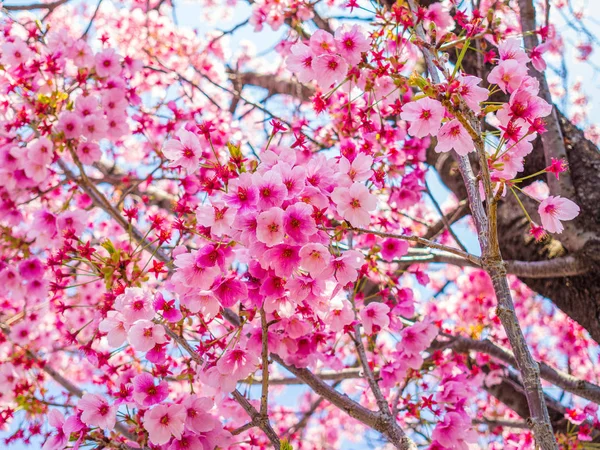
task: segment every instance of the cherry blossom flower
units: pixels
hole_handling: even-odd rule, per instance
[[[516,38],[510,38],[505,40],[498,45],[499,56],[501,61],[509,60],[513,60],[519,63],[520,65],[525,66],[530,60],[525,51],[521,47],[521,40]]]
[[[232,307],[239,301],[247,297],[247,287],[244,283],[232,277],[228,277],[223,280],[213,291],[216,296],[223,307]]]
[[[316,277],[325,270],[331,259],[331,255],[328,249],[321,244],[315,243],[311,243],[303,246],[299,252],[300,260],[300,265],[314,278]]]
[[[296,203],[286,208],[284,216],[284,229],[288,236],[298,244],[306,243],[310,236],[314,235],[317,231],[316,223],[312,217],[313,212],[313,208],[309,205],[305,203]]]
[[[370,42],[366,39],[360,26],[355,25],[351,27],[344,26],[339,28],[335,31],[335,47],[338,53],[351,65],[358,64],[361,60],[361,53],[366,52],[370,47]]]
[[[99,325],[99,331],[106,334],[107,340],[109,345],[114,348],[121,346],[127,339],[127,330],[126,326],[127,322],[124,316],[119,311],[108,311],[106,318],[101,321]]]
[[[400,115],[401,118],[411,124],[408,131],[412,136],[422,138],[429,134],[436,136],[441,125],[441,122],[444,116],[445,110],[439,101],[432,99],[427,96],[416,101],[405,104]]]
[[[331,34],[323,30],[319,29],[311,35],[309,44],[312,51],[317,57],[324,54],[330,54],[336,52],[336,42]]]
[[[95,55],[95,68],[96,72],[100,77],[104,78],[117,75],[120,73],[121,69],[120,62],[119,63],[120,56],[116,53],[115,49],[109,48]]]
[[[219,425],[218,420],[207,412],[213,407],[213,402],[208,398],[195,395],[188,395],[182,403],[182,404],[186,409],[186,417],[185,424],[186,428],[195,432],[196,433],[205,433],[214,429]]]
[[[166,142],[163,149],[166,158],[169,159],[174,167],[180,166],[187,170],[189,173],[193,173],[197,171],[202,151],[198,137],[194,134],[182,128],[177,134],[178,139],[172,139]]]
[[[517,89],[521,84],[527,73],[527,67],[524,65],[513,59],[507,59],[492,69],[492,70],[488,76],[488,82],[491,84],[497,84],[502,91],[506,93],[510,93]]]
[[[360,315],[365,333],[369,335],[377,333],[388,326],[390,322],[388,314],[390,312],[390,308],[385,304],[376,302],[372,302],[360,311]]]
[[[32,53],[25,42],[21,39],[17,38],[12,42],[4,43],[1,47],[2,50],[1,55],[1,59],[2,63],[11,66],[17,66],[26,62],[30,60]]]
[[[167,342],[166,333],[164,328],[162,325],[156,324],[148,320],[137,320],[128,331],[128,339],[133,348],[137,351],[144,352],[150,351],[155,345]]]
[[[143,373],[132,379],[133,387],[133,397],[138,404],[147,407],[161,402],[168,397],[168,387],[166,381],[162,381],[157,385],[155,385],[154,378],[153,376],[147,373]]]
[[[377,206],[377,198],[371,194],[366,186],[360,183],[356,182],[349,188],[335,188],[331,196],[332,200],[336,203],[338,212],[344,219],[348,220],[353,227],[366,227],[370,222],[370,216],[369,212],[374,210]]]
[[[538,210],[543,228],[547,231],[553,233],[562,233],[564,227],[560,221],[571,220],[578,216],[580,210],[579,206],[570,200],[559,196],[549,196],[539,204]]]
[[[329,89],[333,83],[342,81],[346,76],[348,65],[340,56],[332,54],[325,54],[314,58],[312,65],[314,72],[315,80],[318,85],[324,89]]]
[[[313,80],[315,74],[312,66],[315,55],[308,46],[300,42],[299,42],[291,47],[292,54],[286,59],[286,63],[289,70],[293,72],[301,83],[305,83]]]
[[[258,215],[257,222],[256,236],[259,241],[264,243],[269,247],[282,243],[284,238],[284,225],[283,221],[284,215],[284,211],[280,208],[274,207]]]
[[[77,407],[82,411],[81,418],[82,422],[89,426],[103,428],[101,429],[111,430],[115,427],[116,419],[116,407],[110,405],[102,396],[95,394],[84,394],[77,404]]]
[[[404,256],[408,251],[409,246],[408,242],[401,240],[393,238],[388,238],[382,242],[381,247],[381,255],[386,261],[390,262],[397,258]]]
[[[489,94],[488,90],[479,86],[479,84],[482,80],[477,77],[469,75],[464,75],[456,77],[460,84],[460,89],[459,91],[461,96],[464,100],[468,107],[470,107],[475,114],[481,112],[481,108],[480,103],[488,99]]]
[[[155,445],[162,445],[167,443],[173,437],[180,439],[184,430],[186,415],[186,409],[184,405],[178,404],[172,404],[168,405],[157,405],[145,414],[143,418],[143,423],[144,427],[148,433],[150,442]]]
[[[435,148],[435,152],[447,152],[453,149],[460,155],[464,156],[473,151],[474,151],[474,145],[472,139],[462,125],[458,120],[453,119],[442,126],[438,134],[438,142]]]
[[[211,227],[211,232],[217,236],[221,236],[229,232],[235,218],[235,210],[219,202],[217,202],[212,205],[202,205],[197,208],[196,212],[196,216],[198,224],[207,227]]]

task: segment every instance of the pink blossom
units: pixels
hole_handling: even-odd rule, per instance
[[[210,227],[213,234],[217,236],[221,236],[229,232],[235,218],[235,210],[220,202],[216,202],[211,205],[202,205],[197,208],[196,213],[197,223],[205,227]]]
[[[299,253],[301,262],[300,263],[303,268],[308,271],[310,275],[314,278],[316,277],[325,270],[331,259],[331,255],[328,249],[321,244],[314,243],[310,243],[303,246]]]
[[[355,250],[348,250],[343,252],[341,256],[334,258],[329,266],[322,275],[323,278],[327,278],[333,275],[341,286],[345,286],[349,283],[355,282],[358,276],[358,269],[360,269],[364,263],[365,259],[362,253]]]
[[[214,429],[219,425],[218,420],[207,412],[213,407],[213,403],[209,398],[201,397],[194,395],[188,395],[182,403],[186,410],[186,417],[185,424],[186,428],[196,433],[205,433]]]
[[[512,59],[509,59],[501,62],[498,66],[494,67],[488,76],[488,82],[491,84],[497,84],[500,89],[504,92],[509,93],[517,89],[521,84],[527,73],[527,66]]]
[[[230,277],[224,279],[213,291],[216,296],[223,307],[228,308],[234,306],[237,302],[246,298],[248,294],[246,284],[235,278]]]
[[[19,263],[19,273],[23,279],[29,280],[42,277],[44,273],[44,266],[38,258],[30,258]]]
[[[51,435],[46,441],[43,446],[41,450],[63,450],[66,446],[69,437],[63,429],[65,421],[63,415],[60,411],[56,409],[52,409],[48,414],[48,424],[56,429],[56,434]]]
[[[108,129],[108,125],[105,119],[97,115],[94,115],[83,118],[81,125],[82,130],[82,134],[89,140],[96,140],[98,141],[106,137]]]
[[[173,404],[169,405],[160,405],[156,406],[146,413],[143,418],[143,423],[144,427],[148,432],[150,442],[155,445],[162,445],[167,443],[173,435],[177,439],[181,438],[184,428],[186,417],[186,409],[184,405],[178,404]]]
[[[141,319],[150,320],[156,315],[152,303],[152,299],[149,292],[141,288],[126,288],[124,293],[115,298],[114,309],[122,313],[126,320],[131,323]]]
[[[133,399],[140,405],[146,407],[162,402],[168,395],[168,387],[166,381],[162,381],[157,385],[155,385],[153,376],[148,373],[143,373],[132,379],[133,389]]]
[[[258,188],[252,183],[252,175],[248,173],[242,173],[239,178],[230,181],[228,188],[228,194],[224,196],[225,204],[234,206],[241,212],[254,208],[257,202],[258,196]]]
[[[95,394],[84,394],[77,404],[77,407],[82,411],[81,418],[82,422],[91,427],[97,427],[108,430],[112,430],[115,426],[116,420],[116,406],[111,406],[102,396]]]
[[[56,129],[64,133],[65,138],[70,139],[78,138],[81,133],[81,129],[82,123],[80,117],[76,113],[69,111],[65,111],[60,114],[58,122]]]
[[[432,438],[440,444],[449,449],[466,450],[470,448],[470,443],[476,442],[476,435],[471,429],[471,422],[469,418],[465,413],[453,412],[451,411],[446,414],[443,421],[438,423],[432,434]]]
[[[360,152],[351,163],[347,158],[341,156],[339,163],[339,174],[337,179],[340,184],[344,186],[349,186],[354,182],[363,182],[368,180],[372,176],[373,172],[371,169],[373,162],[373,158]]]
[[[206,320],[209,320],[217,315],[220,309],[220,305],[214,294],[210,291],[203,291],[195,292],[193,291],[183,297],[181,301],[182,305],[186,307],[191,313],[202,313]]]
[[[414,355],[419,353],[426,349],[437,335],[438,332],[436,327],[426,321],[422,321],[414,324],[413,326],[405,328],[401,331],[402,342],[398,344],[398,349],[403,351],[404,354],[409,355]]]
[[[284,211],[280,208],[274,207],[258,215],[257,222],[256,236],[259,241],[264,243],[269,247],[282,243],[284,238],[284,222],[283,224]]]
[[[354,316],[351,305],[349,301],[335,298],[331,302],[331,306],[326,319],[331,331],[338,332],[342,331],[344,327],[352,323]]]
[[[100,322],[99,327],[99,331],[106,334],[107,340],[109,345],[114,348],[119,347],[126,341],[127,337],[126,319],[119,311],[108,311],[107,317]]]
[[[197,288],[205,290],[210,287],[220,272],[219,266],[207,266],[200,260],[201,254],[196,250],[190,253],[186,253],[175,256],[174,264],[177,269],[172,278],[173,284],[180,284],[188,288]]]
[[[258,207],[264,210],[269,208],[281,206],[287,195],[287,189],[283,183],[280,175],[273,171],[262,175],[258,173],[253,174],[252,180],[258,191]]]
[[[189,173],[193,173],[197,171],[202,151],[198,137],[194,134],[182,128],[177,134],[178,139],[172,139],[166,142],[163,148],[163,152],[166,158],[173,162],[170,164],[175,167],[180,166],[184,168]]]
[[[550,48],[550,42],[544,42],[531,50],[530,55],[532,64],[534,68],[540,72],[546,70],[547,65],[542,55]]]
[[[348,65],[340,56],[332,54],[326,54],[317,57],[313,62],[313,65],[315,80],[318,85],[324,89],[329,89],[334,82],[339,82],[345,78],[348,69]]]
[[[390,321],[388,314],[390,312],[390,308],[385,304],[377,302],[372,302],[360,311],[360,315],[364,329],[366,334],[370,335],[374,333],[378,333],[381,329],[385,328],[389,325]]]
[[[550,196],[542,201],[539,206],[538,209],[543,228],[547,231],[553,233],[561,233],[564,228],[560,221],[571,220],[578,216],[580,210],[579,206],[570,200],[559,196]]]
[[[369,225],[370,221],[370,216],[369,212],[375,210],[377,206],[377,199],[374,195],[370,193],[368,188],[364,185],[360,183],[353,183],[350,188],[335,188],[331,196],[332,200],[336,203],[338,213],[354,227],[365,227]]]
[[[217,369],[222,375],[226,375],[238,380],[248,377],[254,370],[258,362],[258,358],[255,354],[250,352],[246,349],[239,347],[226,351],[220,358],[216,365]]]
[[[91,142],[80,142],[77,148],[76,152],[79,159],[83,164],[91,165],[101,159],[102,155],[100,148],[97,143]]]
[[[26,62],[30,60],[32,53],[25,42],[21,39],[15,38],[14,42],[10,42],[4,43],[1,47],[2,50],[1,55],[1,59],[4,64],[11,66],[17,66]]]
[[[525,51],[521,47],[521,40],[516,38],[509,38],[498,45],[498,49],[499,55],[501,61],[509,60],[513,60],[517,62],[522,66],[525,66],[530,60]]]
[[[405,104],[400,115],[401,118],[410,124],[408,131],[412,136],[421,138],[430,134],[436,137],[446,110],[439,101],[432,99],[427,96],[416,101]]]
[[[335,46],[339,54],[351,65],[357,65],[362,59],[361,53],[368,51],[370,47],[370,43],[365,37],[361,27],[357,25],[353,25],[352,27],[345,26],[338,28],[335,32]]]
[[[290,206],[285,210],[284,219],[284,229],[287,234],[295,243],[300,244],[307,242],[310,236],[314,235],[317,231],[316,224],[312,217],[313,209],[310,205],[302,202],[298,202]]]
[[[477,77],[469,75],[464,75],[456,77],[460,83],[460,87],[459,91],[466,104],[477,114],[481,111],[480,103],[488,99],[489,93],[488,89],[480,87],[479,84],[482,80]]]
[[[162,344],[167,342],[166,333],[164,328],[162,325],[156,324],[148,320],[138,320],[131,327],[128,332],[128,339],[133,348],[137,351],[144,352],[148,352],[158,344]]]
[[[293,72],[301,83],[309,82],[314,79],[314,71],[312,66],[314,55],[311,49],[306,45],[300,42],[299,42],[291,47],[291,55],[286,60],[287,68]]]
[[[336,43],[333,36],[328,32],[319,29],[312,34],[309,42],[310,48],[315,55],[318,56],[325,54],[330,54],[336,52]]]
[[[438,134],[438,142],[435,148],[435,152],[447,152],[453,149],[460,155],[466,155],[474,150],[474,145],[472,139],[459,121],[455,119],[453,119],[442,126]]]
[[[407,253],[409,246],[408,242],[401,240],[392,238],[388,238],[382,242],[381,247],[381,254],[384,259],[389,262],[393,261],[395,258],[399,258],[403,256]]]
[[[172,323],[179,322],[182,318],[182,314],[179,310],[175,305],[175,299],[169,300],[164,299],[162,293],[158,292],[155,297],[153,304],[155,311],[160,312],[163,318]]]
[[[104,78],[119,75],[121,70],[121,66],[119,61],[120,57],[116,52],[115,49],[110,48],[100,52],[95,55],[95,70],[99,77]]]

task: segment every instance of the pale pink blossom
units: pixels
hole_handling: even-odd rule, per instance
[[[169,405],[158,405],[153,408],[144,414],[143,421],[144,427],[148,433],[150,442],[155,445],[162,445],[167,443],[173,437],[180,439],[184,430],[186,415],[186,409],[184,405],[178,404],[173,404]]]
[[[369,212],[375,210],[377,206],[377,197],[370,193],[368,188],[363,184],[356,182],[349,188],[335,188],[331,196],[332,200],[336,203],[338,213],[354,227],[365,227],[369,225],[370,221],[370,216]]]
[[[469,75],[463,75],[456,78],[460,83],[459,93],[469,107],[477,114],[481,111],[480,103],[484,101],[489,97],[489,90],[478,86],[482,79],[477,77]]]
[[[474,151],[474,145],[472,139],[459,121],[455,119],[453,119],[442,126],[438,134],[438,142],[435,148],[435,152],[447,152],[453,149],[460,155],[464,156],[473,151]]]
[[[17,66],[21,64],[25,63],[30,60],[32,53],[25,42],[21,39],[15,38],[14,42],[7,42],[1,46],[1,60],[3,64],[10,66]]]
[[[264,243],[269,247],[282,243],[284,238],[284,225],[283,221],[284,215],[284,211],[280,208],[274,207],[258,215],[257,222],[256,236],[259,241]]]
[[[211,228],[212,233],[217,236],[221,236],[229,232],[235,218],[235,210],[220,202],[216,202],[211,205],[201,205],[197,208],[196,213],[197,223],[202,226]]]
[[[549,196],[539,204],[538,210],[543,228],[547,231],[553,233],[562,233],[564,227],[561,221],[571,220],[578,216],[580,210],[579,206],[570,200],[559,196]]]
[[[336,43],[334,38],[329,32],[319,29],[312,34],[309,42],[310,48],[315,55],[318,56],[325,54],[330,54],[336,52]]]
[[[436,136],[441,125],[441,122],[444,116],[445,110],[440,102],[429,97],[425,97],[418,100],[406,104],[402,107],[402,111],[400,117],[410,125],[408,131],[412,136],[422,138],[429,134]]]
[[[112,407],[102,396],[95,394],[84,394],[77,404],[78,409],[82,411],[81,418],[82,422],[91,427],[98,427],[102,429],[111,430],[115,427],[116,419],[116,406],[112,405]]]
[[[162,344],[167,342],[166,333],[164,328],[162,325],[156,324],[148,320],[138,320],[131,327],[128,332],[128,339],[133,348],[137,351],[144,352],[148,352],[158,344]]]
[[[180,166],[190,173],[194,173],[198,170],[202,149],[197,136],[189,131],[182,129],[177,134],[178,139],[172,139],[167,141],[163,148],[163,152],[166,158],[171,161],[171,165],[175,167]]]
[[[501,61],[509,60],[513,60],[519,63],[520,65],[525,66],[530,60],[526,53],[521,46],[521,39],[515,38],[509,38],[504,41],[498,45],[498,49],[499,55]]]
[[[364,35],[361,27],[357,25],[353,25],[352,27],[346,26],[338,28],[335,32],[335,45],[338,53],[351,65],[355,65],[359,63],[362,57],[361,54],[369,50],[370,48],[370,43]]]
[[[96,72],[100,78],[104,78],[118,75],[121,70],[121,66],[119,61],[120,57],[116,52],[115,49],[110,48],[100,52],[95,55],[95,66]]]
[[[286,60],[287,68],[293,72],[301,83],[305,83],[313,80],[315,74],[312,66],[315,55],[308,46],[300,42],[299,42],[291,47],[291,55]]]
[[[107,312],[107,317],[100,322],[99,327],[99,331],[106,334],[107,340],[109,345],[114,348],[119,347],[127,340],[127,330],[126,326],[127,322],[124,316],[118,311],[111,310]]]
[[[331,259],[331,255],[328,249],[321,244],[315,243],[310,243],[303,246],[299,253],[300,259],[300,265],[314,278],[316,277],[325,270]]]
[[[368,180],[372,176],[373,172],[371,168],[373,161],[372,157],[363,153],[359,153],[351,163],[347,158],[341,156],[339,163],[339,174],[337,178],[340,185],[349,186],[354,182],[363,182]]]
[[[360,311],[360,317],[362,321],[362,325],[366,334],[370,335],[374,333],[377,333],[388,326],[390,322],[388,314],[390,312],[390,308],[385,304],[377,302],[372,302]]]
[[[527,66],[518,62],[513,59],[509,59],[500,62],[498,66],[494,67],[488,76],[488,82],[491,84],[497,84],[502,91],[506,93],[510,93],[518,88],[527,74]]]
[[[312,65],[314,70],[315,81],[320,87],[326,90],[331,87],[331,85],[344,79],[348,70],[348,65],[340,56],[332,54],[325,54],[315,58]]]

